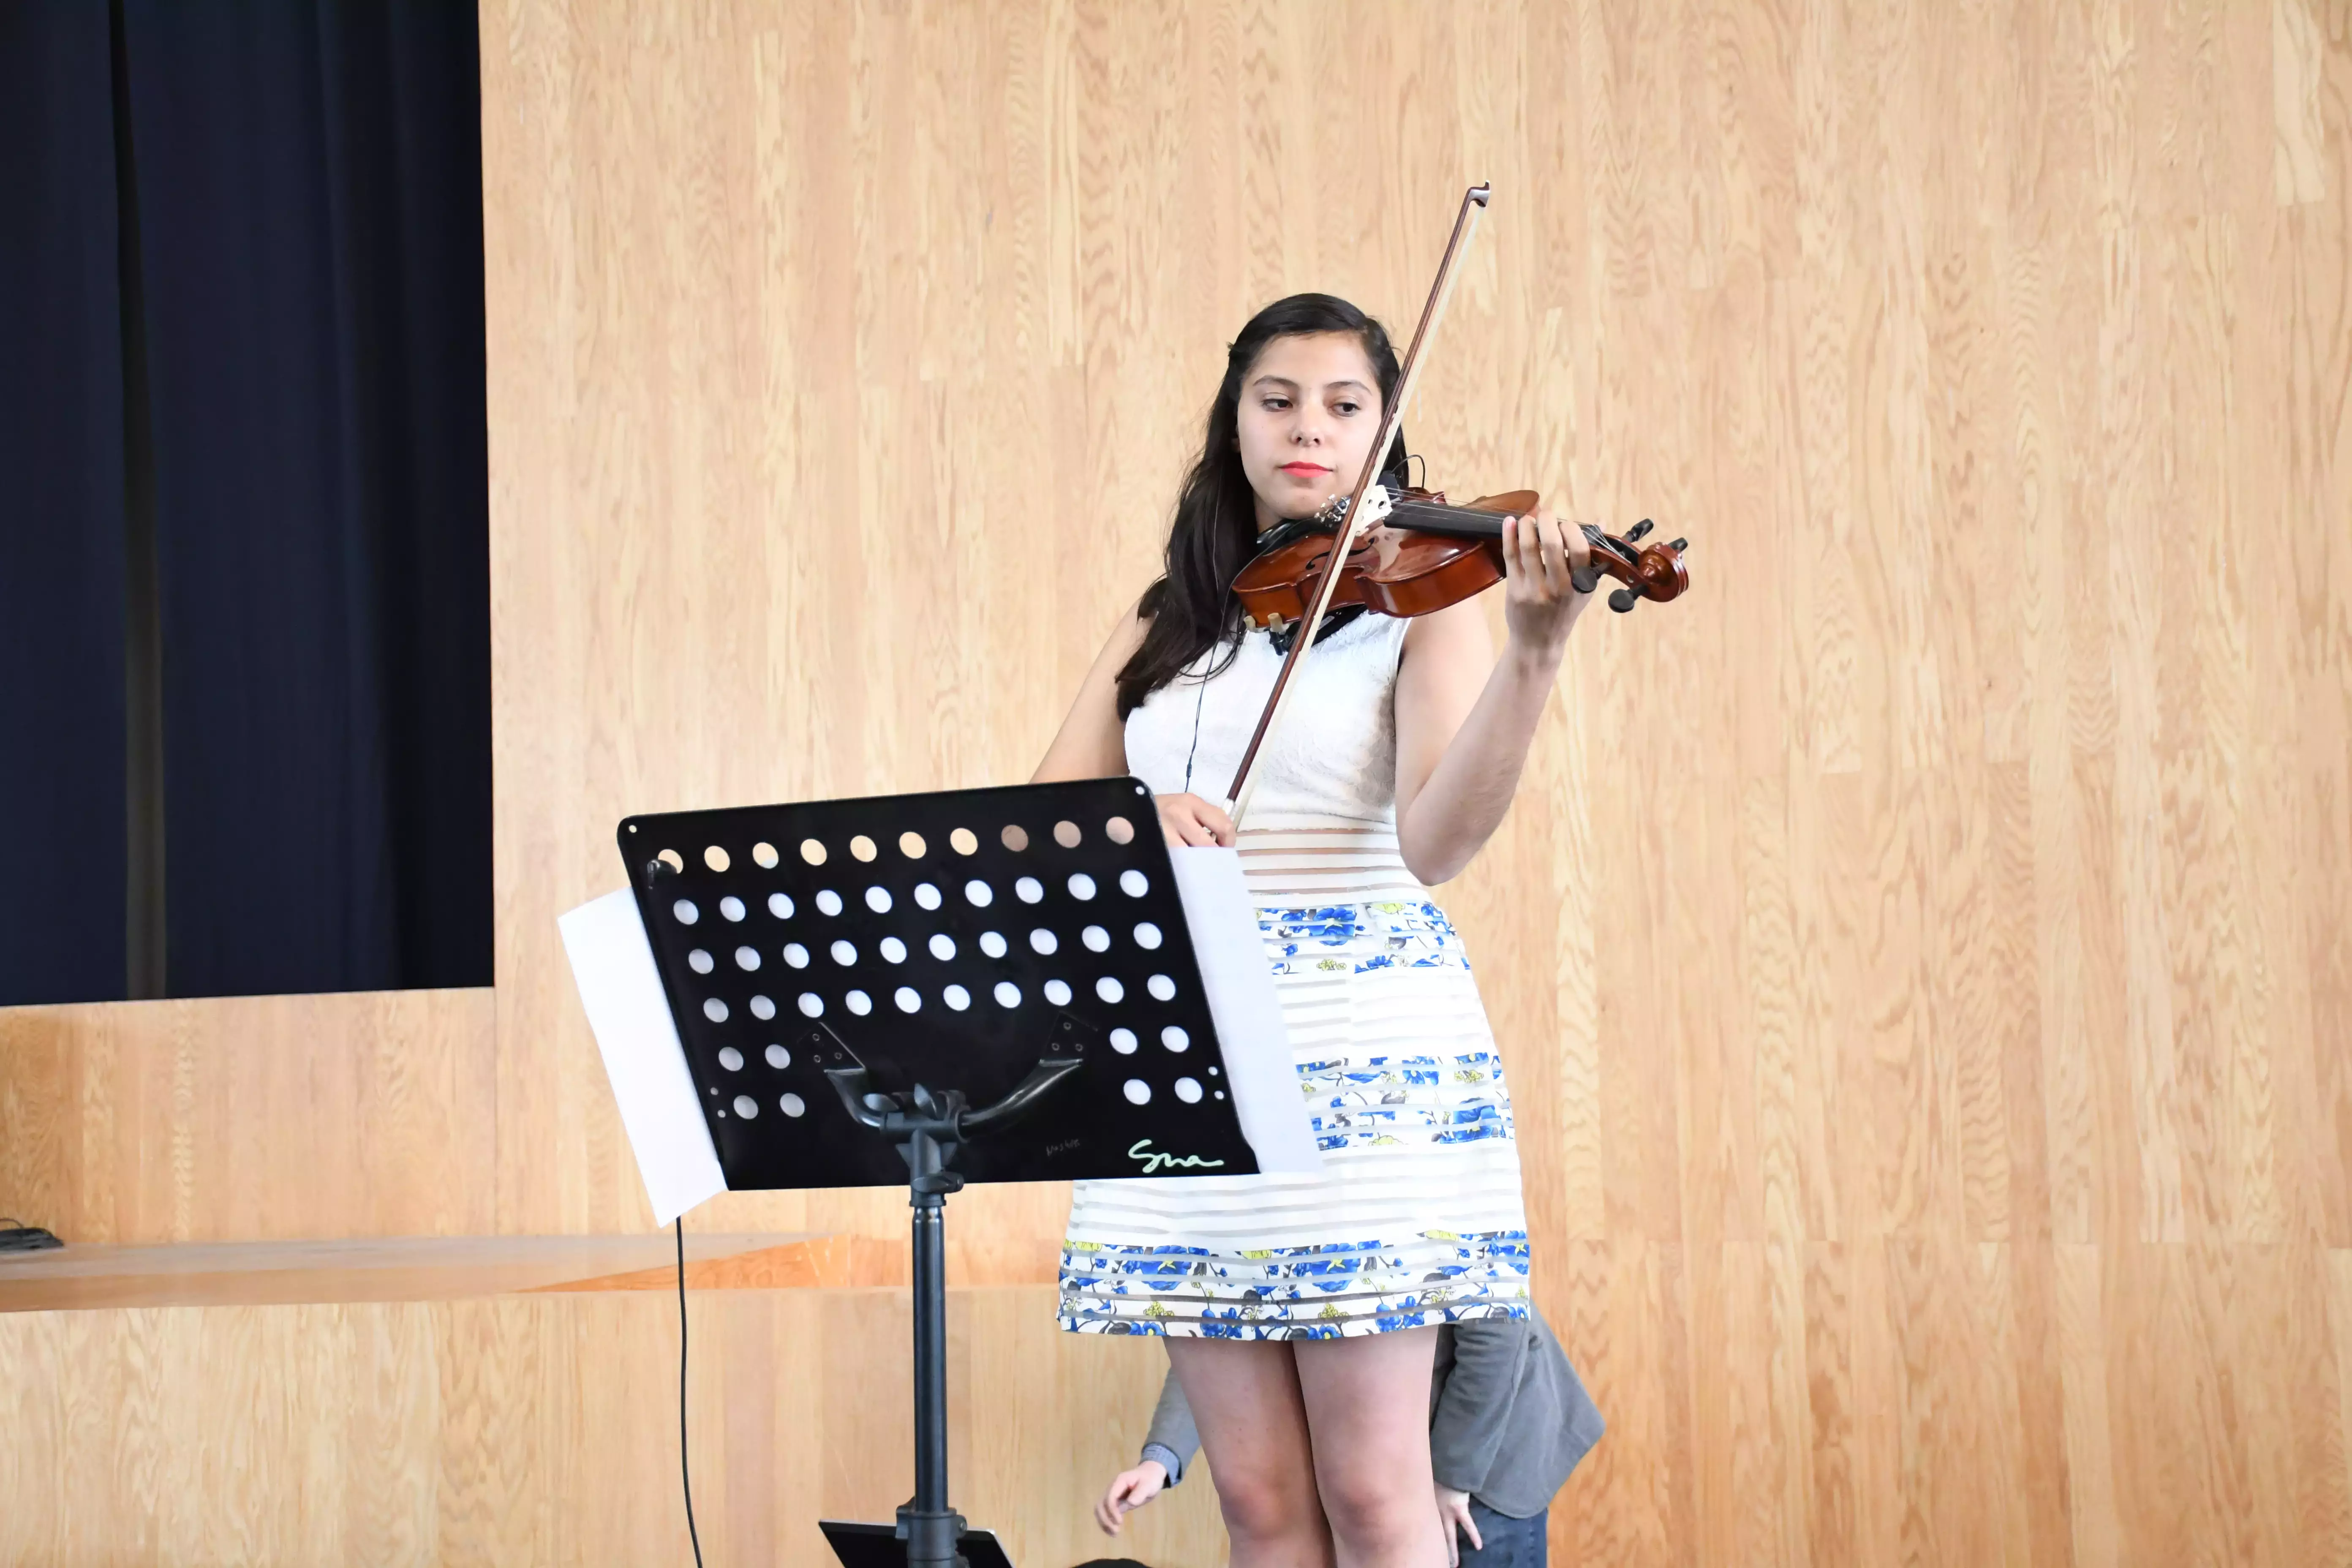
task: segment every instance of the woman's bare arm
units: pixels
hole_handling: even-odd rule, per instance
[[[1398,740],[1396,799],[1400,853],[1409,869],[1427,886],[1458,876],[1498,826],[1511,804],[1536,730],[1554,684],[1567,637],[1590,595],[1574,593],[1568,577],[1586,555],[1581,535],[1562,531],[1546,510],[1506,527],[1507,642],[1498,661],[1482,614],[1472,601],[1417,619],[1408,632],[1394,699]]]
[[[1039,783],[1118,776],[1128,773],[1123,728],[1117,710],[1117,674],[1141,644],[1149,622],[1132,612],[1121,618],[1084,678],[1077,697],[1030,782]]]
[[[1117,627],[1086,676],[1076,701],[1030,782],[1041,783],[1117,776],[1129,773],[1122,723],[1117,710],[1117,674],[1140,644],[1150,623],[1139,616],[1130,616]],[[1233,823],[1220,805],[1190,794],[1156,795],[1156,808],[1169,846],[1231,846],[1235,841]]]

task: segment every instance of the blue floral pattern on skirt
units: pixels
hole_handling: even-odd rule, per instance
[[[1450,967],[1468,971],[1469,965],[1449,920],[1435,903],[1423,900],[1292,909],[1262,909],[1257,916],[1260,931],[1275,958],[1272,971],[1276,976],[1319,972],[1362,972],[1402,966],[1420,968]],[[1361,952],[1367,935],[1379,944],[1373,952]]]
[[[1062,1259],[1062,1324],[1079,1332],[1163,1334],[1179,1326],[1199,1337],[1263,1340],[1334,1338],[1486,1318],[1526,1318],[1529,1249],[1524,1230],[1466,1237],[1432,1230],[1405,1244],[1370,1242],[1278,1248],[1221,1256],[1202,1248],[1066,1242]]]
[[[1506,1144],[1514,1137],[1509,1099],[1458,937],[1441,908],[1426,900],[1259,909],[1259,927],[1276,984],[1311,1023],[1294,1065],[1318,1147],[1353,1160],[1423,1159],[1443,1146]],[[1444,1191],[1433,1189],[1414,1226],[1396,1234],[1236,1250],[1186,1244],[1181,1203],[1168,1213],[1173,1235],[1157,1243],[1068,1238],[1061,1258],[1061,1325],[1072,1331],[1255,1339],[1330,1338],[1527,1313],[1528,1255],[1523,1219],[1507,1228],[1455,1231],[1429,1226],[1450,1207]],[[1345,1197],[1337,1198],[1333,1229],[1350,1226]],[[1425,1033],[1409,1022],[1418,1008],[1433,1021]],[[1318,1178],[1241,1178],[1279,1184]]]

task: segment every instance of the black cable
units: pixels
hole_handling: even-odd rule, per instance
[[[679,1411],[681,1478],[688,1523],[697,1568],[702,1568],[702,1558],[694,1520],[687,1443],[688,1384],[688,1331],[681,1215],[674,1223],[677,1240],[677,1281],[680,1329]]]
[[[1209,677],[1204,673],[1200,679],[1191,746],[1188,752],[1182,791],[1189,793],[1202,719],[1202,709],[1205,697],[1205,689]]]

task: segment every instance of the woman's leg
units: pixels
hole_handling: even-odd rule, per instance
[[[1312,1438],[1315,1477],[1340,1568],[1430,1568],[1448,1562],[1434,1499],[1427,1432],[1435,1331],[1413,1328],[1348,1339],[1297,1342],[1295,1346],[1300,1390]]]
[[[1171,1338],[1166,1342],[1171,1361],[1193,1415],[1213,1475],[1230,1542],[1232,1568],[1329,1568],[1334,1559],[1317,1489],[1306,1413],[1289,1343]],[[1423,1399],[1430,1374],[1424,1355]]]

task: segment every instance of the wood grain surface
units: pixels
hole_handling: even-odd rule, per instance
[[[691,1562],[678,1477],[678,1328],[674,1297],[626,1292],[450,1301],[149,1309],[0,1316],[0,1365],[13,1369],[0,1401],[10,1441],[0,1443],[0,1559],[23,1563],[651,1563]],[[719,1291],[690,1298],[688,1426],[698,1529],[707,1563],[814,1566],[832,1561],[814,1523],[819,1517],[888,1521],[911,1489],[907,1300],[902,1289]],[[976,1523],[999,1531],[1024,1568],[1078,1562],[1103,1542],[1087,1516],[1096,1489],[1131,1458],[1134,1433],[1110,1411],[1151,1404],[1160,1368],[1128,1346],[1055,1331],[1050,1288],[957,1290],[950,1300],[951,1455],[957,1502]],[[1137,1516],[1119,1545],[1158,1563],[1209,1563],[1223,1555],[1213,1491],[1186,1483]]]
[[[678,1251],[683,1250],[688,1289],[795,1289],[906,1283],[906,1250],[875,1238],[717,1234],[701,1230],[682,1241],[665,1231],[616,1236],[417,1237],[119,1247],[75,1245],[32,1254],[0,1256],[0,1313],[165,1306],[320,1304],[461,1300],[523,1290],[677,1289]],[[968,1283],[950,1261],[950,1284]]]
[[[1587,620],[1503,833],[1444,900],[1464,929],[1514,1083],[1542,1300],[1611,1419],[1611,1434],[1554,1509],[1559,1561],[1601,1564],[2324,1564],[2352,1560],[2352,14],[2340,0],[1606,0],[1454,4],[488,0],[482,9],[499,932],[495,993],[77,1009],[0,1017],[0,1172],[100,1240],[643,1230],[650,1223],[557,945],[555,914],[618,883],[612,826],[623,813],[1003,783],[1026,777],[1104,633],[1148,577],[1231,334],[1281,293],[1328,289],[1408,327],[1464,184],[1497,192],[1406,427],[1434,483],[1464,494],[1534,485],[1576,518],[1689,536],[1695,592],[1678,604]],[[287,1512],[271,1466],[314,1466],[397,1561],[674,1559],[661,1302],[645,1291],[463,1307],[277,1308],[0,1321],[45,1381],[16,1407],[49,1447],[0,1444],[0,1521],[22,1561],[118,1560],[73,1544],[58,1497],[178,1518],[208,1559],[338,1561],[335,1509]],[[957,1331],[967,1503],[1049,1566],[1079,1553],[1082,1502],[1141,1429],[1157,1352],[1056,1340],[1036,1285],[974,1294]],[[804,1291],[717,1295],[703,1419],[725,1426],[724,1532],[770,1557],[904,1446],[899,1405],[826,1406],[866,1309]],[[1043,1187],[967,1192],[950,1221],[982,1279],[1038,1280],[1066,1199]],[[710,1229],[901,1237],[901,1195],[729,1196],[696,1217]],[[243,1472],[182,1442],[154,1402],[173,1375],[257,1411]],[[1154,1562],[1216,1561],[1207,1489],[1186,1487]],[[338,1458],[370,1422],[423,1469],[361,1478]],[[346,1394],[273,1394],[266,1367],[309,1356]]]

